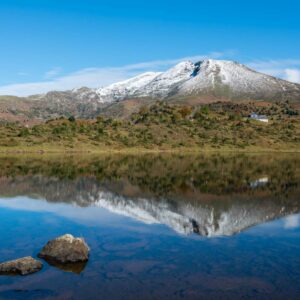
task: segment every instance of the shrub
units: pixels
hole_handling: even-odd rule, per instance
[[[205,106],[202,106],[200,110],[201,112],[202,113],[207,115],[209,112],[209,107],[207,105],[203,105]]]
[[[182,107],[179,111],[179,112],[183,118],[185,118],[189,115],[191,114],[192,110],[190,107],[186,106]]]
[[[28,129],[29,128],[22,128],[19,133],[18,136],[21,137],[27,137],[30,133]]]
[[[67,119],[71,122],[75,122],[76,120],[74,116],[71,116]]]

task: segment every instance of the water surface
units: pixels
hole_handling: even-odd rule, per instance
[[[41,272],[25,277],[0,277],[0,299],[217,299],[299,299],[300,295],[300,157],[296,155],[214,155],[190,156],[170,155],[124,156],[116,155],[75,157],[39,156],[0,157],[0,260],[4,261],[28,255],[35,257],[41,248],[48,240],[66,233],[84,237],[91,248],[91,258],[85,266],[50,266],[45,262]]]

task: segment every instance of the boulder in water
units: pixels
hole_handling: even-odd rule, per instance
[[[66,234],[62,236],[48,242],[41,251],[38,255],[39,257],[45,259],[46,261],[53,262],[66,263],[86,262],[89,257],[89,248],[85,242],[83,238],[76,238],[70,234]]]
[[[39,261],[29,256],[10,261],[6,262],[0,264],[0,274],[3,275],[26,275],[31,274],[37,272],[42,269],[42,263]]]

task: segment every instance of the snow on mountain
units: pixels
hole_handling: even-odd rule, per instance
[[[107,87],[101,88],[96,91],[100,98],[100,101],[104,103],[107,102],[112,102],[129,98],[147,97],[158,98],[164,98],[168,96],[172,90],[179,84],[189,79],[195,68],[195,65],[189,61],[178,63],[175,67],[174,67],[162,73],[160,72],[151,72],[145,73],[131,79],[110,85]]]
[[[109,87],[99,88],[96,92],[99,96],[101,102],[111,102],[126,99],[132,97],[143,97],[164,98],[169,95],[171,90],[173,89],[179,84],[189,79],[195,68],[195,65],[189,61],[178,63],[175,67],[170,69],[165,72],[150,72],[144,73],[136,77],[117,83],[107,86]]]
[[[187,62],[182,62],[178,64],[174,67],[159,75],[153,78],[153,80],[148,83],[144,86],[140,88],[141,89],[135,93],[139,96],[164,98],[170,95],[170,94],[177,86],[186,81],[190,79],[195,69],[195,65],[189,61],[185,61]]]
[[[243,65],[233,61],[217,60],[209,59],[195,63],[188,61],[182,62],[163,73],[148,72],[128,80],[113,84],[95,91],[98,96],[101,103],[107,103],[132,98],[147,97],[161,99],[177,96],[185,96],[212,93],[221,96],[230,97],[246,97],[250,99],[266,99],[274,97],[285,98],[291,95],[300,100],[300,85],[292,83],[270,76],[254,71]]]
[[[112,84],[107,87],[103,88],[99,88],[96,92],[100,98],[100,102],[110,102],[124,99],[128,97],[131,97],[140,91],[149,83],[155,78],[161,74],[160,72],[147,72],[133,78],[117,83]]]
[[[127,80],[96,89],[84,87],[67,91],[52,91],[42,95],[34,95],[28,98],[32,100],[39,100],[52,108],[58,106],[66,111],[68,107],[78,105],[81,110],[84,106],[89,105],[88,111],[92,110],[97,112],[101,108],[116,102],[128,99],[149,98],[153,99],[168,100],[187,97],[197,97],[203,95],[207,95],[229,100],[234,99],[267,100],[285,100],[300,101],[300,84],[292,83],[267,75],[257,72],[243,65],[233,61],[217,60],[209,59],[194,63],[190,61],[185,61],[164,72],[147,72]]]
[[[225,92],[235,95],[246,95],[249,97],[262,97],[275,95],[278,93],[282,93],[289,90],[295,90],[300,92],[300,85],[292,83],[264,74],[255,71],[243,65],[233,61],[215,60],[205,60],[205,61],[198,63],[199,69],[198,73],[183,84],[180,88],[179,94],[196,94],[204,91],[208,91],[219,89],[221,93],[223,88]]]

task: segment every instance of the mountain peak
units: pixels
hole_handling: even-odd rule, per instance
[[[184,61],[179,63],[170,69],[165,72],[160,76],[165,77],[170,77],[168,78],[175,77],[179,77],[188,75],[192,74],[195,68],[195,64],[193,62],[189,61]]]
[[[185,69],[189,69],[193,67],[194,67],[195,64],[191,61],[189,60],[185,60],[187,61],[183,61],[178,63],[173,67],[170,70],[174,69],[179,70]]]
[[[219,97],[230,99],[235,98],[240,99],[249,99],[253,100],[258,99],[271,99],[282,100],[292,96],[299,100],[300,96],[300,85],[287,82],[255,71],[235,61],[208,59],[194,63],[188,60],[179,63],[165,72],[148,72],[127,80],[97,90],[99,97],[101,103],[110,102],[132,98],[138,98],[142,97],[147,98],[164,99],[177,96],[187,96],[212,95]]]
[[[209,59],[205,59],[194,63],[188,60],[179,63],[164,72],[146,72],[132,78],[103,87],[96,89],[78,89],[73,91],[73,96],[80,101],[85,99],[90,100],[94,100],[102,104],[129,99],[139,98],[164,99],[177,98],[194,97],[198,98],[210,96],[215,99],[236,100],[246,99],[251,100],[264,100],[268,101],[285,100],[300,101],[300,85],[292,83],[264,74],[252,70],[246,66],[234,61]]]

